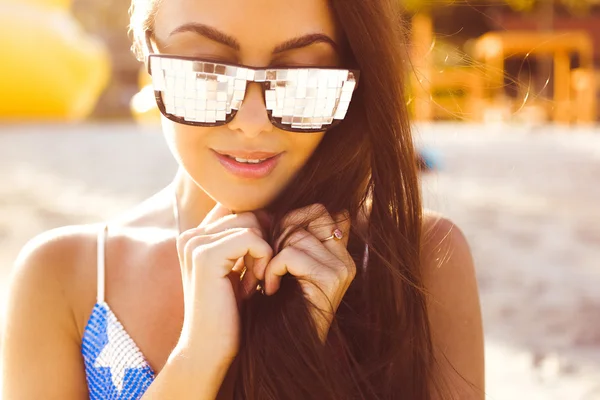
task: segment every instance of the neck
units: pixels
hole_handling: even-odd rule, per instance
[[[185,170],[180,167],[172,183],[172,187],[175,191],[178,200],[179,224],[181,232],[197,227],[203,220],[210,210],[215,206],[216,202],[204,192],[204,190],[196,184]]]

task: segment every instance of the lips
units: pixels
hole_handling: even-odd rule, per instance
[[[274,157],[280,154],[276,152],[254,151],[249,151],[235,150],[231,151],[221,150],[213,150],[217,153],[221,155],[228,156],[231,158],[236,158],[249,160],[262,160]]]
[[[260,151],[245,151],[237,150],[235,151],[213,150],[216,157],[222,166],[230,173],[238,177],[246,179],[258,179],[263,178],[269,175],[277,165],[283,153]]]

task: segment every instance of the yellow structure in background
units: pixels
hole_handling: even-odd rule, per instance
[[[414,14],[411,20],[411,52],[410,56],[414,73],[410,75],[411,89],[411,99],[414,117],[418,121],[429,121],[433,118],[432,95],[432,88],[431,75],[433,71],[432,52],[434,41],[433,24],[430,14],[423,12],[419,12]]]
[[[433,64],[433,49],[435,37],[431,16],[426,12],[417,12],[412,17],[411,38],[412,60],[415,73],[411,78],[411,88],[414,118],[418,121],[430,121],[437,118],[452,118],[473,121],[487,120],[486,114],[493,113],[496,108],[508,108],[508,113],[501,112],[501,118],[519,117],[511,114],[525,107],[528,101],[518,100],[510,105],[505,93],[505,59],[509,57],[551,56],[554,61],[553,98],[545,102],[547,106],[543,113],[549,114],[554,122],[565,123],[592,123],[596,121],[597,98],[598,85],[593,63],[593,47],[590,35],[584,31],[552,31],[548,32],[516,31],[490,32],[474,40],[471,54],[473,67],[440,67]],[[571,68],[571,55],[578,55],[579,68]]]
[[[411,18],[411,60],[414,73],[410,77],[411,86],[410,90],[413,116],[416,121],[430,121],[436,119],[457,119],[469,121],[480,121],[483,117],[483,94],[484,84],[481,69],[474,66],[448,66],[434,65],[434,47],[436,42],[431,15],[428,11],[422,10],[414,13]]]
[[[0,0],[0,47],[2,54],[0,65],[0,119],[9,120],[43,120],[76,121],[85,118],[92,112],[99,97],[109,80],[110,72],[110,60],[108,52],[102,43],[86,35],[77,22],[69,13],[70,1],[64,0]]]
[[[563,123],[593,123],[596,118],[596,85],[594,77],[593,54],[593,44],[589,33],[582,31],[558,31],[542,32],[521,31],[489,32],[475,41],[473,58],[483,63],[486,82],[486,89],[493,98],[501,97],[504,86],[504,60],[511,56],[552,56],[554,61],[554,75],[553,79],[554,93],[553,100],[550,107],[553,121]],[[570,58],[572,54],[577,55],[579,60],[579,68],[571,69]]]
[[[18,4],[25,5],[40,6],[46,8],[46,7],[50,8],[63,10],[67,12],[70,8],[72,4],[72,0],[18,0]],[[17,3],[17,1],[11,0],[0,0],[0,3]]]

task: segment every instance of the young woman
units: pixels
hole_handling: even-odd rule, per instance
[[[3,339],[3,400],[52,399],[398,399],[483,399],[483,347],[481,318],[473,264],[464,236],[450,221],[422,211],[414,153],[402,89],[405,59],[394,8],[386,0],[193,0],[134,0],[131,17],[136,51],[151,72],[167,143],[180,167],[170,186],[108,224],[65,227],[36,236],[22,251],[16,263]]]

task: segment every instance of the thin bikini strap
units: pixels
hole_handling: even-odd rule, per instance
[[[97,245],[97,302],[102,304],[105,300],[105,256],[106,238],[108,229],[108,225],[104,225],[98,234]]]

